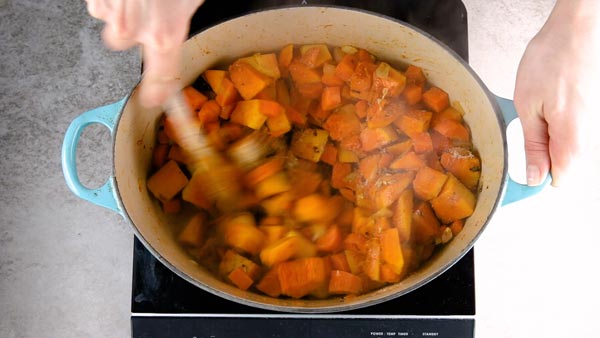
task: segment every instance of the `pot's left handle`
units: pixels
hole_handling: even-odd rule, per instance
[[[92,189],[85,187],[81,182],[77,173],[76,158],[78,142],[84,129],[90,125],[98,123],[109,129],[111,136],[113,135],[118,117],[128,97],[125,97],[120,101],[85,112],[73,120],[69,126],[64,137],[61,156],[63,173],[67,184],[71,191],[79,197],[95,204],[112,210],[122,215],[124,214],[116,195],[114,176],[110,176],[104,185],[98,188]]]
[[[508,177],[506,192],[502,201],[502,205],[504,205],[524,199],[540,192],[548,185],[551,180],[550,174],[543,183],[537,186],[529,186],[518,183],[510,178],[510,174]],[[510,122],[519,117],[518,115],[513,101],[502,97],[496,96],[496,99],[499,105],[505,122],[505,126],[508,126]]]

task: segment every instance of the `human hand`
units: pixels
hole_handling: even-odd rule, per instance
[[[102,33],[103,39],[110,48],[117,50],[124,50],[138,45],[142,46],[144,66],[143,77],[140,86],[140,98],[143,105],[150,106],[157,106],[163,103],[173,91],[178,89],[178,79],[180,72],[181,46],[187,37],[191,18],[195,12],[205,0],[86,0],[88,12],[94,17],[103,20],[106,24]]]
[[[514,101],[523,127],[527,165],[527,185],[538,185],[543,181],[550,170],[552,175],[552,185],[557,186],[568,177],[569,171],[581,158],[594,136],[592,132],[600,133],[598,121],[597,102],[600,86],[600,14],[600,0],[558,0],[553,11],[544,26],[529,44],[522,59],[518,70],[514,97]]]

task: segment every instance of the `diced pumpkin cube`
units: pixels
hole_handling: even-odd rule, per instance
[[[374,191],[370,194],[374,197],[376,209],[378,210],[389,207],[396,201],[404,190],[410,185],[414,178],[414,172],[403,172],[396,174],[385,174],[378,178],[374,186]]]
[[[293,44],[289,44],[287,45],[281,49],[278,55],[278,62],[281,75],[286,76],[287,76],[288,72],[289,65],[290,65],[293,59],[294,55],[294,46]]]
[[[246,100],[238,102],[230,117],[231,121],[248,127],[256,130],[261,128],[267,119],[267,115],[263,114],[261,111],[261,100]]]
[[[273,137],[278,137],[283,135],[288,132],[292,129],[292,125],[287,115],[284,110],[281,114],[274,116],[268,117],[266,123],[269,130],[269,134]]]
[[[324,129],[328,131],[332,139],[338,141],[354,136],[360,135],[362,128],[360,120],[356,115],[356,106],[349,104],[341,107],[330,114],[323,126]]]
[[[418,154],[421,154],[434,151],[433,150],[433,142],[429,132],[424,132],[416,135],[412,137],[411,138],[413,142],[413,147],[414,151]]]
[[[256,197],[262,200],[269,197],[291,190],[291,185],[289,179],[285,171],[280,171],[270,176],[259,182],[256,186],[254,190]]]
[[[238,62],[246,63],[259,72],[274,80],[279,79],[281,75],[280,72],[278,58],[275,53],[268,53],[264,54],[260,53],[256,53],[251,56],[238,59]]]
[[[188,184],[188,179],[175,161],[170,160],[148,179],[147,186],[151,193],[158,199],[162,201],[166,201],[170,200]]]
[[[457,140],[465,142],[470,142],[470,135],[469,131],[465,125],[460,122],[453,120],[449,119],[445,119],[438,122],[431,128],[436,131],[442,135],[452,140]]]
[[[275,267],[267,271],[267,272],[256,286],[258,290],[272,297],[279,297],[281,293],[281,287],[279,281],[277,268]]]
[[[251,260],[237,253],[233,250],[227,250],[223,256],[220,262],[218,267],[219,275],[223,277],[227,277],[230,273],[236,269],[241,268],[252,280],[256,280],[260,275],[261,271],[261,267],[255,263]]]
[[[393,268],[393,272],[397,274],[401,274],[404,268],[404,260],[400,243],[400,238],[399,233],[397,228],[391,228],[383,231],[380,237],[381,251],[381,257],[383,261],[389,264],[389,266]]]
[[[180,198],[176,197],[168,201],[165,201],[161,202],[162,204],[163,211],[167,214],[175,214],[180,212],[182,207],[182,203]]]
[[[401,279],[401,275],[395,272],[396,268],[391,265],[391,264],[384,262],[381,264],[380,271],[380,278],[381,282],[390,283],[396,283],[400,281]]]
[[[202,209],[207,210],[211,209],[211,202],[207,195],[206,191],[208,191],[207,184],[211,184],[208,182],[206,182],[206,176],[201,173],[198,173],[193,175],[190,181],[182,191],[182,199]]]
[[[342,231],[338,225],[334,224],[327,228],[326,232],[316,241],[316,245],[317,249],[321,252],[335,252],[342,248],[342,238],[343,236]]]
[[[344,252],[338,252],[338,253],[330,255],[329,257],[331,265],[333,270],[338,270],[343,271],[350,272],[350,268],[346,259],[346,256]]]
[[[313,128],[308,128],[294,133],[291,145],[291,150],[293,154],[301,158],[315,162],[319,161],[324,151],[325,145],[327,144],[329,135],[326,130]]]
[[[450,225],[450,227],[453,237],[457,236],[462,230],[464,227],[465,222],[464,219],[454,220]]]
[[[371,280],[376,281],[380,281],[381,247],[379,240],[376,238],[371,238],[367,243],[367,248],[363,267],[363,271]]]
[[[382,128],[374,128],[376,129],[366,128],[362,129],[360,134],[360,138],[362,145],[363,150],[367,152],[381,148],[391,143],[392,143],[398,139],[398,135],[394,129],[390,125]]]
[[[335,200],[331,199],[319,194],[312,194],[301,198],[296,201],[292,210],[292,214],[297,221],[304,222],[328,222],[333,220],[339,214],[339,210],[334,207]]]
[[[246,290],[252,285],[254,281],[248,275],[244,270],[242,267],[235,268],[226,278],[240,289],[242,290]]]
[[[406,101],[409,105],[415,105],[421,101],[422,97],[422,92],[423,88],[424,87],[413,84],[408,84],[405,88],[403,92],[403,95]]]
[[[373,86],[372,90],[376,93],[377,97],[387,96],[391,97],[395,97],[401,94],[405,87],[406,83],[406,76],[385,62],[380,62],[375,70],[373,78]]]
[[[433,211],[429,203],[424,201],[416,205],[413,214],[412,224],[413,222],[412,236],[416,243],[425,244],[433,243],[437,235],[439,235],[440,229],[440,223]]]
[[[328,86],[323,89],[321,97],[320,104],[321,109],[325,111],[332,110],[338,107],[342,104],[341,91],[341,87],[337,86]]]
[[[258,166],[252,169],[245,175],[244,180],[246,184],[250,187],[254,187],[262,181],[283,170],[284,162],[284,158],[280,156],[273,156]]]
[[[352,165],[349,163],[344,163],[336,162],[333,166],[331,179],[332,187],[338,189],[343,188],[348,186],[349,182],[348,177],[352,172]]]
[[[361,278],[348,272],[339,270],[333,270],[330,277],[328,289],[330,293],[335,294],[357,294],[361,293],[362,289],[362,282]]]
[[[414,180],[412,184],[416,196],[422,200],[426,201],[431,199],[437,196],[441,190],[447,178],[447,175],[437,170],[431,168],[427,166],[423,166],[418,170]]]
[[[459,219],[465,218],[469,216],[474,212],[476,199],[474,194],[452,174],[448,174],[448,178],[439,195],[430,201],[434,211],[441,221],[447,224]]]
[[[353,73],[348,81],[350,86],[351,91],[356,92],[365,92],[370,90],[372,84],[373,64],[370,62],[359,61],[356,66]]]
[[[311,68],[315,68],[321,66],[325,63],[332,60],[332,56],[327,45],[323,44],[310,44],[308,45],[304,45],[300,47],[300,61],[306,65]]]
[[[393,210],[392,223],[398,230],[399,237],[401,242],[406,242],[411,239],[413,204],[414,206],[413,195],[413,190],[409,189],[405,189],[401,194],[398,199]]]
[[[319,70],[315,68],[311,68],[308,66],[297,60],[293,60],[288,68],[293,81],[297,85],[312,83],[321,83],[321,74]]]
[[[404,154],[392,162],[389,167],[392,169],[396,169],[411,170],[416,171],[425,166],[425,162],[423,158],[415,153],[414,151],[409,151]]]
[[[325,147],[322,155],[320,160],[323,162],[333,166],[337,161],[337,155],[338,151],[337,147],[333,144],[329,142],[328,142]]]
[[[221,107],[225,107],[231,105],[235,103],[240,100],[239,94],[232,81],[228,78],[224,78],[221,84],[221,90],[216,94],[215,100]]]
[[[206,214],[203,212],[199,212],[190,218],[187,222],[183,229],[179,234],[177,238],[180,243],[185,246],[190,247],[200,247],[203,243],[205,239],[205,233],[208,226]]]
[[[261,225],[258,227],[265,235],[265,245],[267,246],[275,242],[283,237],[289,230],[288,226],[281,225]]]
[[[154,148],[152,152],[152,167],[155,168],[159,168],[161,167],[167,162],[168,158],[168,154],[170,150],[170,146],[167,144],[157,144]]]
[[[354,72],[355,68],[358,63],[358,58],[353,54],[345,54],[336,66],[335,73],[336,76],[345,81],[349,81]]]
[[[293,194],[290,192],[284,192],[263,200],[260,203],[260,204],[268,215],[274,215],[276,216],[288,213],[291,209],[294,198]]]
[[[302,235],[294,231],[290,231],[288,235],[280,239],[265,247],[260,253],[261,262],[265,265],[271,267],[279,263],[295,258],[300,258],[316,256],[317,250],[314,244]]]
[[[363,253],[351,250],[345,250],[344,253],[351,273],[357,275],[363,272],[363,267],[365,259],[365,254]]]
[[[423,87],[426,81],[426,78],[423,72],[422,68],[414,65],[409,65],[406,70],[404,75],[405,75],[407,79],[407,83]]]
[[[224,70],[215,70],[212,69],[204,71],[203,76],[203,77],[209,85],[215,94],[217,94],[222,91],[221,90],[222,83],[225,78],[228,77],[228,72]]]
[[[307,170],[296,169],[287,171],[290,173],[292,185],[291,193],[296,199],[305,197],[312,194],[317,192],[321,185],[323,181],[323,176],[321,173]]]
[[[244,100],[248,100],[253,98],[273,82],[273,79],[263,74],[247,63],[238,60],[229,67],[229,71],[233,84]]]
[[[300,298],[314,291],[325,282],[328,282],[329,274],[328,265],[323,257],[310,257],[291,261],[283,262],[277,266],[278,275],[282,293],[294,298]]]
[[[344,85],[344,81],[335,75],[335,66],[329,63],[325,63],[323,66],[323,73],[321,81],[327,86],[336,86],[340,87]]]
[[[426,106],[430,109],[436,112],[440,112],[449,107],[449,97],[447,93],[441,89],[437,87],[431,87],[430,89],[423,93],[422,99]]]
[[[225,244],[247,253],[252,254],[258,254],[262,248],[265,242],[265,235],[258,228],[255,223],[254,217],[248,213],[244,213],[228,219],[221,223],[220,226]]]
[[[411,138],[421,133],[425,132],[429,129],[432,113],[428,111],[424,110],[412,110],[399,116],[395,121],[395,125],[403,132]]]
[[[199,111],[203,105],[208,99],[205,95],[197,90],[191,86],[186,86],[182,91],[182,93],[191,110],[195,111]]]
[[[468,188],[472,190],[476,188],[480,178],[481,168],[480,159],[467,149],[459,147],[454,147],[443,153],[440,158],[441,166],[455,176]]]

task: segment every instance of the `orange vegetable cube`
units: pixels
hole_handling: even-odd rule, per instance
[[[167,161],[168,159],[168,154],[170,150],[170,146],[167,144],[157,144],[154,148],[152,154],[152,167],[155,168],[159,168],[163,166]]]
[[[418,154],[421,154],[434,151],[433,150],[433,142],[431,136],[428,132],[424,132],[416,135],[412,137],[411,138],[413,142],[413,147],[414,151]]]
[[[182,199],[202,209],[207,210],[211,208],[211,202],[206,194],[207,188],[206,189],[208,183],[205,176],[201,174],[194,174],[191,179],[182,192]]]
[[[346,256],[344,252],[338,252],[338,253],[330,255],[329,257],[331,265],[333,270],[338,270],[343,271],[350,272],[350,268],[346,259]]]
[[[321,83],[321,74],[319,70],[315,68],[311,68],[301,62],[294,60],[289,66],[289,71],[293,81],[297,85],[301,84],[316,83]]]
[[[458,140],[468,142],[470,139],[470,135],[469,131],[465,125],[458,121],[453,120],[449,119],[445,119],[438,122],[431,128],[436,131],[442,135],[450,139]]]
[[[399,137],[395,130],[391,126],[387,126],[382,128],[365,128],[361,130],[360,137],[360,142],[361,140],[363,150],[368,152],[374,150],[378,149],[396,141]]]
[[[218,122],[221,111],[221,106],[214,100],[207,100],[202,106],[198,112],[198,118],[202,125],[212,122]]]
[[[292,61],[294,54],[294,46],[293,44],[289,44],[280,50],[278,57],[278,61],[279,67],[281,74],[287,76],[288,72],[288,68]]]
[[[316,256],[317,252],[316,245],[302,235],[294,231],[290,231],[288,235],[280,239],[265,247],[260,253],[261,262],[265,265],[271,267],[279,263],[295,258],[300,258]]]
[[[327,45],[323,44],[311,44],[309,45],[304,45],[300,47],[300,61],[306,65],[311,68],[315,68],[323,65],[323,64],[332,60],[332,56]]]
[[[170,160],[148,179],[147,186],[151,193],[158,199],[162,201],[166,201],[170,200],[188,184],[188,179],[175,161]]]
[[[380,281],[381,251],[381,246],[379,240],[374,238],[367,241],[367,248],[363,267],[363,271],[371,280],[376,281]]]
[[[190,247],[200,247],[203,243],[206,230],[208,226],[207,218],[205,212],[199,212],[190,218],[178,236],[178,240],[182,245]]]
[[[227,277],[232,283],[242,290],[246,290],[252,285],[254,281],[248,275],[241,267],[237,267],[239,268],[234,269]]]
[[[333,200],[322,195],[316,193],[301,198],[296,201],[292,210],[292,214],[297,221],[304,222],[328,222],[334,219],[339,214],[339,209],[332,208],[332,202]]]
[[[447,93],[441,89],[437,87],[431,87],[430,89],[423,93],[422,98],[424,103],[427,107],[435,112],[440,112],[449,107],[449,97]]]
[[[323,66],[323,74],[321,79],[322,83],[326,85],[327,86],[336,86],[340,87],[344,85],[345,82],[336,75],[335,76],[335,71],[336,67],[333,65],[329,63],[325,63]]]
[[[225,244],[245,252],[252,254],[258,254],[262,248],[265,242],[265,235],[257,227],[254,220],[254,217],[248,213],[244,213],[226,220],[219,225],[222,233]]]
[[[358,135],[360,135],[362,128],[361,123],[358,117],[355,113],[356,109],[354,105],[348,104],[350,105],[345,105],[331,113],[323,125],[323,128],[328,131],[332,139],[338,141]]]
[[[236,269],[241,268],[252,280],[256,280],[260,276],[261,272],[261,267],[255,263],[251,260],[237,253],[233,250],[227,250],[224,254],[220,262],[218,267],[219,275],[223,277],[227,277],[230,273]]]
[[[392,169],[415,170],[414,171],[418,170],[424,166],[425,166],[425,162],[423,158],[415,153],[414,151],[409,151],[403,155],[392,162],[389,167]]]
[[[294,134],[292,140],[291,146],[290,148],[293,154],[299,157],[316,163],[319,161],[329,138],[329,134],[326,130],[313,128],[308,128]]]
[[[392,267],[394,273],[401,274],[404,268],[404,259],[401,248],[400,241],[399,233],[397,228],[391,228],[383,231],[380,237],[381,253],[381,257],[384,262],[388,263],[390,267]]]
[[[197,90],[191,86],[186,86],[182,91],[184,98],[188,104],[192,111],[199,111],[203,105],[208,99],[205,95]]]
[[[442,167],[455,176],[468,188],[472,190],[476,188],[480,178],[481,170],[481,166],[480,159],[467,149],[459,147],[455,147],[449,149],[441,155],[440,160]]]
[[[256,286],[258,290],[272,297],[279,297],[281,293],[281,287],[279,281],[277,269],[275,267],[267,271],[267,272]]]
[[[422,97],[422,86],[420,86],[413,84],[408,84],[405,88],[403,92],[403,95],[406,101],[409,105],[415,105],[421,101]]]
[[[399,116],[394,122],[397,127],[403,132],[411,138],[421,133],[425,132],[429,129],[432,113],[428,111],[424,110],[412,110]]]
[[[223,70],[214,70],[210,69],[212,70],[207,70],[203,72],[203,77],[209,85],[215,94],[217,94],[221,92],[221,88],[223,81],[227,76],[228,78],[228,72]]]
[[[400,195],[397,201],[393,210],[392,222],[394,226],[398,229],[399,238],[402,243],[409,241],[411,237],[412,224],[414,199],[413,194],[413,190],[409,189],[405,189]]]
[[[338,225],[335,224],[328,227],[326,231],[316,242],[316,246],[319,251],[324,252],[335,252],[342,248],[342,231]]]
[[[258,183],[255,187],[254,192],[257,198],[261,200],[278,194],[284,192],[291,190],[291,185],[288,177],[286,172],[280,171],[266,178]]]
[[[441,228],[440,223],[433,211],[429,203],[424,201],[416,205],[414,210],[412,224],[413,222],[412,236],[416,243],[425,244],[434,243],[435,237],[439,235]]]
[[[224,78],[221,84],[221,90],[216,94],[215,100],[221,107],[225,107],[233,104],[239,100],[239,94],[232,81],[228,78]]]
[[[267,115],[266,115],[261,112],[261,100],[247,100],[238,102],[230,117],[231,121],[248,127],[254,129],[260,129],[264,123],[267,119]]]
[[[416,196],[422,200],[426,201],[431,199],[437,196],[441,190],[447,178],[447,175],[439,171],[426,166],[422,166],[418,171],[412,184]]]
[[[361,293],[362,289],[362,282],[361,278],[351,273],[339,270],[333,270],[330,277],[328,289],[330,293],[335,294],[357,294]]]
[[[316,290],[319,286],[328,281],[329,273],[325,259],[321,257],[310,257],[284,262],[277,266],[278,275],[282,294],[295,298],[300,298]]]
[[[181,210],[181,199],[176,197],[168,201],[163,201],[161,202],[163,210],[166,214],[175,214],[180,212]]]
[[[334,87],[328,86],[323,89],[321,98],[321,102],[320,106],[322,110],[326,111],[328,110],[332,110],[340,106],[342,102],[341,93],[341,87],[338,86]]]
[[[265,75],[273,80],[279,79],[281,75],[280,72],[278,58],[275,53],[268,53],[264,54],[260,53],[256,53],[248,57],[239,58],[237,62],[246,63],[248,64],[257,71]]]
[[[414,172],[403,172],[396,174],[385,174],[380,176],[377,180],[374,186],[376,190],[374,194],[375,205],[377,210],[389,207],[396,201],[404,190],[410,185],[414,178]]]
[[[365,255],[364,253],[351,250],[345,250],[344,253],[351,273],[357,275],[363,272],[363,268],[365,259]]]
[[[452,174],[448,174],[448,178],[439,195],[430,201],[434,211],[441,221],[447,224],[459,219],[465,218],[469,216],[474,212],[476,199],[474,194]]]
[[[268,215],[272,215],[276,216],[288,213],[291,209],[294,198],[293,194],[290,192],[284,192],[263,200],[259,203],[264,209]]]
[[[426,78],[421,67],[416,66],[412,65],[409,65],[406,70],[404,75],[406,76],[408,85],[409,84],[416,85],[421,87],[424,86],[425,82],[426,82]]]
[[[275,242],[283,237],[289,230],[288,226],[280,225],[261,225],[258,227],[265,235],[265,245],[267,246]]]
[[[229,71],[233,84],[244,100],[248,100],[253,98],[273,82],[273,79],[262,73],[257,70],[248,63],[238,60],[229,67]]]

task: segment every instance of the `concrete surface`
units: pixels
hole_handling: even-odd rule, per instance
[[[114,53],[104,48],[99,36],[102,25],[87,15],[84,2],[75,0],[0,0],[0,150],[0,330],[0,337],[130,337],[130,312],[132,233],[128,225],[116,214],[76,198],[65,186],[60,163],[61,142],[68,124],[82,112],[117,100],[126,95],[139,79],[139,57],[136,51]],[[600,230],[596,209],[600,204],[599,169],[596,150],[573,186],[546,190],[539,196],[501,209],[476,246],[477,337],[597,337],[600,330],[597,315],[600,302],[598,268]],[[553,4],[552,0],[502,1],[464,0],[468,10],[471,64],[491,90],[500,96],[511,97],[517,65],[527,42],[542,25]],[[90,186],[99,186],[110,173],[110,137],[104,128],[94,126],[85,130],[78,154],[79,171],[83,182]]]

